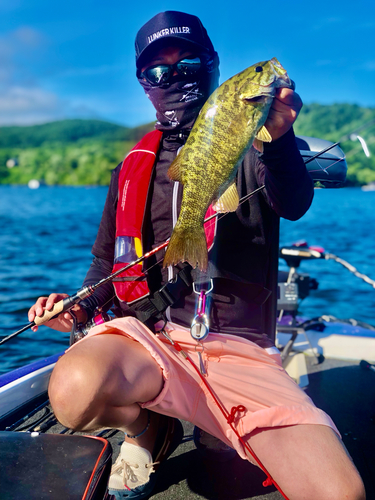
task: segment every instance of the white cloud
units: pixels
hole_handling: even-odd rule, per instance
[[[10,33],[9,38],[15,43],[20,46],[24,47],[26,46],[34,49],[39,47],[45,42],[46,38],[42,33],[29,26],[20,26],[15,30]]]
[[[77,99],[67,100],[59,98],[56,94],[37,87],[32,88],[20,86],[14,86],[4,92],[0,92],[0,126],[15,125],[30,125],[40,123],[44,123],[73,117],[100,118],[100,113],[96,112],[97,107],[90,102],[84,102],[84,99]]]
[[[340,24],[344,21],[342,18],[338,17],[331,17],[323,18],[323,17],[319,19],[319,21],[311,26],[313,30],[317,30],[328,29],[332,28],[332,26]]]
[[[11,0],[13,1],[5,0],[0,0],[0,11],[7,12],[17,10],[21,5],[21,0]]]
[[[33,80],[34,77],[26,67],[25,60],[28,62],[32,61],[33,54],[40,55],[42,49],[46,44],[47,39],[42,33],[29,26],[21,26],[16,29],[0,35],[0,83],[10,85],[21,75],[26,80]]]
[[[29,26],[25,25],[26,26],[20,26],[16,29],[0,35],[0,55],[8,57],[18,53],[24,53],[24,51],[35,50],[40,49],[47,41],[47,39],[43,33]]]
[[[39,123],[63,117],[64,113],[64,103],[54,94],[38,88],[28,88],[19,86],[15,86],[8,89],[0,94],[0,124],[2,125]]]
[[[375,60],[369,60],[371,61],[366,61],[363,66],[363,70],[364,69],[367,71],[375,71]]]
[[[70,77],[91,76],[100,75],[104,74],[109,73],[113,75],[114,72],[123,71],[125,66],[121,65],[100,65],[102,66],[91,67],[87,67],[69,68],[61,71],[58,74],[59,77]]]
[[[34,53],[38,55],[46,42],[46,37],[39,31],[29,26],[25,25],[0,35],[0,124],[27,124],[35,121],[40,122],[59,117],[64,111],[64,104],[56,95],[41,88],[35,83],[35,77],[32,64],[28,66],[24,64],[26,58],[31,61]]]
[[[333,62],[332,60],[326,59],[320,59],[322,60],[317,60],[316,63],[317,66],[327,66],[332,64]]]
[[[16,112],[27,112],[31,110],[35,110],[36,108],[43,109],[49,108],[47,109],[55,108],[58,101],[57,97],[53,94],[37,88],[12,87],[4,94],[0,95],[0,112],[8,112],[12,110]]]

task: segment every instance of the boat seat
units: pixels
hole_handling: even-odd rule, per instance
[[[112,461],[112,449],[110,443],[105,439],[91,436],[71,435],[62,435],[0,431],[0,495],[1,499],[54,500],[103,500],[107,494],[107,487]]]

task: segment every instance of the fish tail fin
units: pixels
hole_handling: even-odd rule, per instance
[[[181,158],[180,155],[177,155],[173,162],[171,164],[168,170],[168,175],[170,179],[182,183],[182,170],[180,162],[181,162]]]
[[[206,271],[208,264],[208,254],[205,233],[203,227],[196,226],[188,229],[181,227],[177,224],[174,229],[164,258],[163,267],[166,267],[177,264],[180,262],[187,262],[194,268],[198,266],[201,271]]]

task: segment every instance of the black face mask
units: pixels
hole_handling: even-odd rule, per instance
[[[194,78],[186,79],[186,77],[178,76],[173,77],[168,85],[156,86],[151,86],[146,80],[138,79],[156,110],[157,123],[155,127],[163,131],[174,130],[191,129],[203,105],[216,87],[218,79],[218,70],[211,72],[197,75]]]

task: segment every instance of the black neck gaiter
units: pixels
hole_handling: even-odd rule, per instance
[[[200,110],[214,89],[212,76],[204,74],[203,77],[196,77],[196,79],[184,80],[178,76],[174,77],[169,85],[157,87],[150,85],[146,80],[138,79],[156,110],[156,114],[157,122],[155,126],[158,129],[163,131],[187,129],[191,129],[198,115]]]

